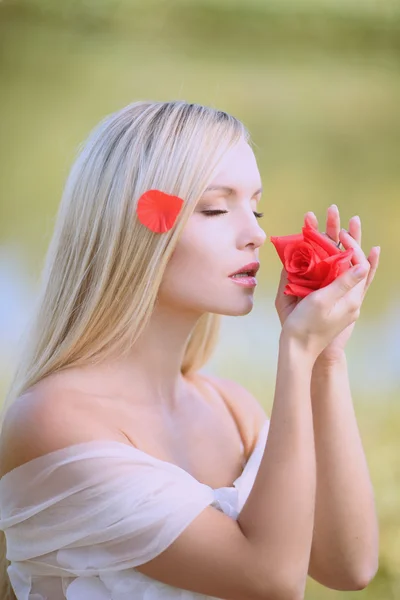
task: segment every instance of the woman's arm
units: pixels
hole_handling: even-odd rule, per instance
[[[288,597],[303,598],[309,564],[314,518],[316,479],[315,453],[310,388],[313,361],[303,352],[299,351],[292,339],[281,335],[279,346],[278,364],[275,395],[271,414],[269,432],[266,447],[253,488],[238,518],[238,524],[248,540],[270,572],[283,584],[287,581]]]
[[[332,589],[357,590],[364,588],[375,574],[378,564],[378,528],[372,489],[355,418],[349,386],[346,358],[333,362],[317,360],[313,368],[311,386],[315,447],[317,459],[316,496],[315,518],[311,552],[308,574],[315,580]],[[259,402],[247,389],[232,381],[218,378],[219,382],[242,415],[242,420],[254,422],[254,436],[256,440],[267,416]],[[329,465],[330,460],[333,464],[333,470]]]
[[[378,566],[379,533],[372,486],[353,407],[345,353],[343,357],[335,362],[316,362],[312,374],[311,390],[317,469],[317,483],[314,531],[309,574],[319,582],[334,589],[345,590],[357,590],[366,587],[376,573]]]

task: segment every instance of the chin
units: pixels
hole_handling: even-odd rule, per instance
[[[247,302],[243,303],[239,307],[239,302],[236,306],[226,307],[220,314],[227,316],[244,316],[250,313],[253,308],[254,304],[254,299],[249,297]]]

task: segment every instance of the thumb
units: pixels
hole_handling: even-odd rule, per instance
[[[368,270],[366,266],[361,264],[357,264],[337,278],[332,284],[332,289],[337,299],[341,298],[361,281],[367,274]]]

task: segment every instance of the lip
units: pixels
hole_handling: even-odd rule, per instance
[[[249,278],[250,277],[255,276],[260,267],[260,263],[258,262],[253,262],[248,264],[247,264],[242,267],[236,271],[230,274],[229,277],[233,277],[232,276],[237,274],[246,272],[250,272]]]

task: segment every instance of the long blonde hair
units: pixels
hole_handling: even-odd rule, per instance
[[[95,363],[115,354],[122,356],[137,340],[151,316],[164,271],[198,199],[216,172],[225,153],[241,139],[249,140],[248,130],[233,116],[213,108],[181,101],[138,101],[107,117],[95,128],[81,148],[69,174],[59,208],[52,238],[48,249],[32,319],[25,332],[21,355],[3,407],[3,420],[10,403],[41,379],[65,368]],[[155,234],[139,223],[135,214],[136,201],[147,189],[158,189],[185,198],[184,206],[174,227],[167,233]],[[181,370],[184,375],[196,371],[204,365],[212,354],[218,338],[220,315],[208,313],[200,318],[188,341]],[[0,531],[0,586],[1,600],[15,599],[7,573],[5,535]]]

